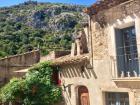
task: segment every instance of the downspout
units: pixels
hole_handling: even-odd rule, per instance
[[[91,50],[92,62],[92,66],[94,69],[93,60],[93,40],[92,42],[93,38],[92,33],[91,21],[92,19],[90,15],[90,30],[91,34],[90,32],[91,38]]]
[[[92,15],[90,13],[89,16],[89,28],[91,39],[91,43],[90,41],[91,45],[91,52],[90,50],[91,56],[91,60],[92,58],[91,62],[93,73],[93,74],[96,80],[97,78],[97,76],[94,70],[94,63],[93,56],[94,58],[93,51],[93,40],[92,27],[91,23],[92,19]]]

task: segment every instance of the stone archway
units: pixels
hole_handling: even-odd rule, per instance
[[[79,86],[78,89],[78,105],[90,105],[89,94],[87,87],[83,86]]]

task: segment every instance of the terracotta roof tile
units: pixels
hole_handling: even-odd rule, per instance
[[[104,0],[102,1],[98,1],[94,3],[94,4],[89,7],[85,9],[84,8],[84,12],[90,15],[94,15],[98,13],[100,11],[111,8],[115,6],[125,2],[129,1],[131,0]]]
[[[88,54],[83,54],[78,56],[74,56],[68,55],[55,59],[52,61],[53,65],[63,65],[70,64],[74,64],[82,62],[89,61],[90,56],[89,52]]]

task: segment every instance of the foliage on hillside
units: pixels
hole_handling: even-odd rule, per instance
[[[70,49],[70,45],[72,41],[75,31],[81,27],[81,23],[86,20],[86,15],[82,13],[83,6],[73,5],[61,4],[43,3],[39,3],[32,1],[30,2],[25,2],[25,3],[10,7],[4,8],[0,8],[0,57],[3,57],[8,55],[12,55],[24,52],[38,48],[40,48],[42,52],[42,54],[46,54],[51,50],[68,50]]]
[[[30,69],[26,76],[25,75],[24,79],[19,79],[15,78],[10,81],[10,83],[9,83],[2,88],[0,94],[0,98],[2,103],[9,102],[14,102],[19,103],[23,105],[52,105],[57,102],[60,102],[62,97],[61,94],[61,89],[55,85],[53,83],[52,78],[52,74],[53,70],[51,66],[50,67],[50,63],[46,62],[45,63],[41,63]]]

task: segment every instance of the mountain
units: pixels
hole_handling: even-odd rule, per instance
[[[81,24],[87,21],[87,15],[82,12],[82,10],[86,7],[79,5],[64,4],[52,3],[39,3],[35,1],[29,1],[24,3],[10,7],[0,8],[0,57],[8,56],[9,55],[13,55],[24,52],[39,48],[41,49],[41,54],[44,55],[48,53],[49,51],[54,50],[69,50],[72,42],[75,35],[75,30],[79,30],[82,27]]]

